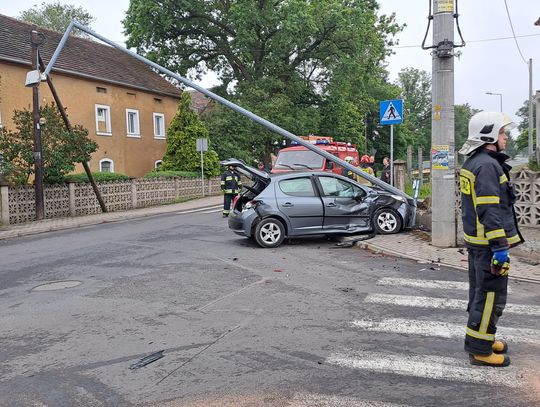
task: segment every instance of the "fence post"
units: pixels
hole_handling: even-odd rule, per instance
[[[174,177],[174,189],[175,199],[178,199],[179,197],[179,179],[178,177]]]
[[[405,191],[406,169],[406,162],[402,160],[395,160],[394,163],[394,186],[402,191]]]
[[[71,217],[75,217],[76,215],[75,194],[75,189],[76,183],[73,181],[67,181],[68,185],[69,195],[69,212]]]
[[[422,186],[423,182],[423,176],[424,178],[423,169],[423,151],[422,147],[418,147],[418,166],[419,176],[418,176],[420,181],[419,188]]]
[[[137,194],[137,180],[136,178],[132,178],[131,181],[131,194],[132,208],[135,209],[138,207]]]
[[[5,225],[9,225],[10,221],[9,216],[9,188],[8,184],[0,182],[0,223]]]

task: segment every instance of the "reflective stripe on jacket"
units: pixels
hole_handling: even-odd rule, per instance
[[[237,194],[242,187],[242,183],[240,177],[238,173],[234,171],[226,170],[221,177],[221,188],[224,193],[229,194]]]
[[[523,242],[523,238],[519,232],[514,209],[515,195],[513,188],[509,181],[509,171],[511,167],[503,162],[509,157],[504,154],[480,148],[466,160],[460,172],[460,186],[462,206],[462,215],[464,234],[464,240],[467,246],[495,250],[507,248]]]

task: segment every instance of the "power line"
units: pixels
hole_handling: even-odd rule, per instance
[[[504,0],[506,11],[510,25],[515,42],[520,55],[522,59],[525,64],[528,64],[523,55],[516,37],[512,21],[510,15],[509,10],[507,4],[507,0]]]
[[[514,38],[515,37],[499,37],[497,38],[493,38],[474,40],[469,40],[468,39],[467,44],[474,43],[485,42],[489,42],[496,41],[514,39]],[[390,47],[391,49],[412,48],[419,48],[422,46],[420,45],[406,45],[402,46],[394,46]],[[540,34],[528,34],[530,35],[526,35],[516,36],[515,38],[521,38],[540,36]]]

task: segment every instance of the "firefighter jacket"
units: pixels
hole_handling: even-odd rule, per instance
[[[235,171],[226,170],[221,177],[221,190],[226,194],[238,194],[242,187],[242,183],[239,174]]]
[[[522,243],[523,239],[518,229],[517,222],[513,205],[516,198],[513,186],[510,182],[510,166],[504,162],[509,157],[502,153],[480,148],[465,161],[460,172],[460,184],[464,238],[465,244],[469,247],[490,249],[494,251],[507,248]]]

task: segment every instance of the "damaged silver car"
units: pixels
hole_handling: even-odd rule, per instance
[[[384,234],[397,233],[412,226],[414,205],[404,197],[396,195],[379,188],[362,185],[346,177],[330,172],[293,172],[274,174],[267,174],[247,165],[240,160],[230,159],[220,162],[224,165],[234,165],[240,173],[254,182],[250,185],[244,182],[244,190],[233,202],[228,220],[229,228],[237,234],[254,239],[261,247],[268,248],[278,247],[286,238],[311,235],[346,235],[373,232]]]

